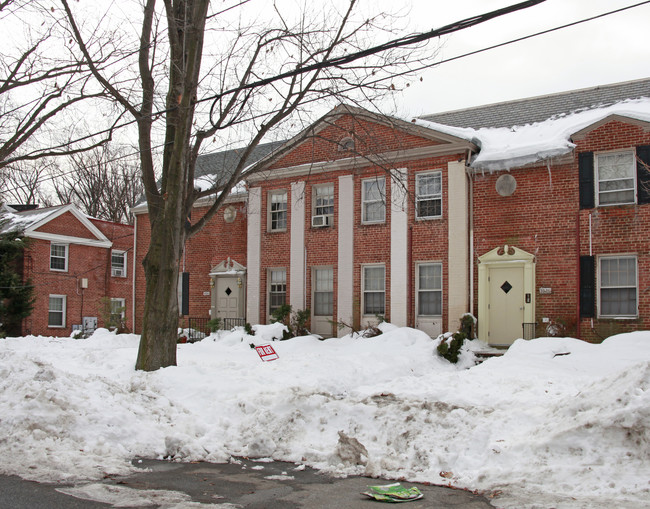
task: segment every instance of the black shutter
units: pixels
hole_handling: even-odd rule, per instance
[[[595,315],[595,299],[596,295],[595,290],[595,256],[580,256],[580,318],[593,318]]]
[[[189,315],[189,272],[182,272],[181,289],[181,315]]]
[[[580,208],[582,209],[595,207],[594,196],[594,169],[593,152],[584,152],[579,154],[579,192]]]
[[[646,204],[650,203],[650,145],[636,147],[637,163],[636,165],[637,169],[637,195],[639,204]]]

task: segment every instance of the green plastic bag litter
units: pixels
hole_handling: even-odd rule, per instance
[[[417,500],[423,497],[423,495],[417,487],[405,488],[398,483],[381,486],[369,486],[368,491],[361,493],[378,501],[393,503]]]

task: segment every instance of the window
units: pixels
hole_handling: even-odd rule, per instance
[[[314,300],[313,307],[315,316],[333,316],[333,268],[319,268],[313,271]]]
[[[111,275],[115,277],[127,277],[126,267],[126,263],[127,259],[126,252],[120,251],[112,251],[111,258]]]
[[[329,226],[334,213],[334,184],[326,184],[324,185],[318,185],[313,187],[313,211],[312,226]]]
[[[125,298],[110,298],[110,318],[111,324],[116,325],[120,324],[124,320],[125,316]]]
[[[274,311],[286,303],[286,269],[273,269],[269,271],[269,315],[272,315]]]
[[[442,173],[438,171],[434,173],[421,173],[416,175],[416,212],[417,218],[437,218],[442,216]]]
[[[631,152],[615,153],[601,154],[596,156],[596,170],[598,205],[611,205],[635,203],[636,189],[636,172],[635,155],[632,151]]]
[[[269,196],[269,231],[285,231],[287,227],[287,191],[272,191]]]
[[[48,327],[64,328],[66,324],[65,320],[66,314],[66,295],[49,295]]]
[[[418,279],[417,298],[418,316],[442,316],[442,264],[437,263],[418,264]]]
[[[621,256],[617,257],[599,257],[599,280],[600,316],[607,317],[637,317],[637,260],[635,256]]]
[[[385,266],[365,266],[363,269],[363,315],[383,315],[385,312]]]
[[[56,244],[52,243],[50,253],[50,269],[54,271],[68,271],[68,245],[64,244]]]
[[[362,181],[362,223],[377,223],[384,222],[386,209],[385,200],[386,194],[385,189],[385,178],[376,178]]]

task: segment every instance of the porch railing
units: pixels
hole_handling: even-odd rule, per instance
[[[189,317],[186,319],[181,319],[179,323],[179,327],[185,329],[185,324],[187,324],[187,341],[192,342],[199,341],[203,339],[211,333],[210,327],[208,326],[209,318],[201,317]],[[220,324],[222,330],[230,330],[238,326],[244,326],[246,322],[244,318],[222,318]]]

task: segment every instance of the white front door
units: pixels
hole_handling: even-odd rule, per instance
[[[523,337],[524,309],[525,303],[524,298],[524,266],[513,267],[503,266],[494,266],[489,268],[489,296],[488,307],[489,319],[488,342],[493,345],[510,345],[517,339]]]
[[[240,285],[241,277],[229,277],[221,276],[215,278],[216,282],[212,294],[213,318],[242,318],[243,316],[241,309],[242,289]]]
[[[312,269],[312,299],[311,332],[327,338],[332,337],[335,333],[333,321],[333,267],[323,267]]]

